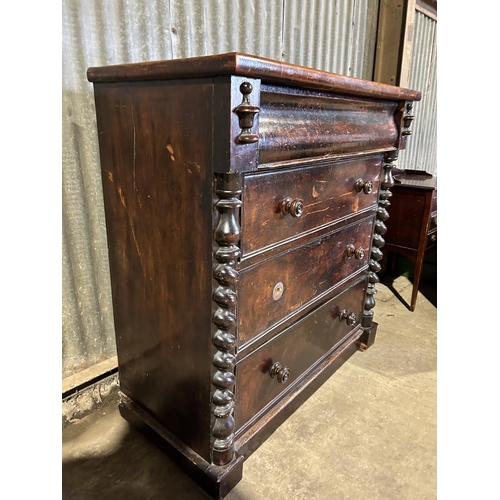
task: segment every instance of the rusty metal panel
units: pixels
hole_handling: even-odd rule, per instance
[[[437,175],[437,77],[436,73],[437,45],[436,33],[437,27],[437,22],[424,14],[417,11],[415,17],[415,29],[412,64],[410,79],[410,88],[422,91],[422,100],[415,103],[413,111],[416,118],[412,126],[413,133],[408,142],[407,149],[400,153],[399,167],[402,168],[422,170]]]
[[[287,0],[268,1],[262,0],[63,0],[62,10],[63,150],[63,292],[62,303],[63,325],[63,379],[110,358],[116,354],[101,179],[92,85],[86,79],[86,68],[93,66],[196,56],[238,51],[295,63],[372,80],[378,0],[309,0],[302,2]]]

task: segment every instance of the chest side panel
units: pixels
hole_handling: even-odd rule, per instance
[[[211,169],[212,143],[211,139],[212,85],[210,81],[176,83],[176,81],[98,84],[95,88],[113,299],[121,388],[124,393],[154,416],[166,428],[203,457],[209,458],[211,338],[211,248],[212,178]]]

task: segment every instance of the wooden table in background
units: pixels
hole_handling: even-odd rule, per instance
[[[392,190],[393,194],[389,210],[390,218],[387,223],[387,232],[384,236],[385,242],[385,249],[388,253],[388,263],[394,265],[394,253],[403,255],[410,259],[415,265],[413,285],[410,307],[411,312],[415,310],[420,279],[424,258],[428,251],[435,248],[437,244],[437,177],[428,177],[423,173],[405,171],[399,175],[395,174],[395,184]]]

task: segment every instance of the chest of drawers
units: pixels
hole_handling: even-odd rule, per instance
[[[377,326],[373,319],[374,296],[386,227],[393,165],[410,132],[412,101],[420,99],[420,93],[232,52],[218,56],[92,68],[87,73],[94,85],[106,218],[121,394],[120,411],[124,417],[155,442],[215,498],[222,498],[241,479],[243,461],[315,390],[358,349],[365,349],[373,343]]]
[[[404,171],[397,176],[397,181],[393,187],[393,195],[391,199],[391,218],[385,238],[385,245],[391,268],[395,263],[394,254],[400,254],[409,258],[415,264],[412,292],[410,302],[410,310],[415,311],[418,291],[425,255],[430,251],[436,248],[437,242],[437,177],[427,178],[417,171],[413,172]]]

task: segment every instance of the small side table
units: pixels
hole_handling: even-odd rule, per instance
[[[415,268],[410,307],[411,312],[415,310],[418,291],[423,262],[426,253],[437,246],[437,178],[425,172],[404,170],[394,173],[395,184],[392,190],[393,194],[389,209],[390,217],[387,222],[387,231],[384,236],[385,242],[385,249],[388,253],[388,267],[390,267],[389,262],[394,262],[394,255],[389,255],[389,252],[403,255],[407,257],[415,264]]]

